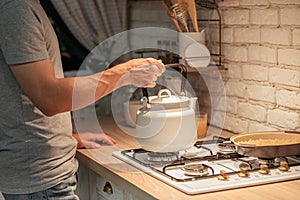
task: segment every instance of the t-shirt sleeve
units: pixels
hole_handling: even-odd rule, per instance
[[[7,64],[18,64],[36,61],[45,59],[49,58],[46,41],[44,37],[44,32],[43,27],[33,9],[29,7],[20,7],[16,6],[16,7],[7,8],[5,11],[0,14],[0,25],[6,28],[1,28],[0,37],[0,43],[3,55]]]

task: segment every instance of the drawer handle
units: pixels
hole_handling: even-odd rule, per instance
[[[104,186],[103,191],[108,194],[113,194],[113,189],[110,183],[108,182],[106,182]]]

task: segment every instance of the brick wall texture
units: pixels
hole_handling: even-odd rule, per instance
[[[234,132],[238,132],[280,130],[295,130],[300,131],[300,0],[217,0],[219,6],[222,18],[223,38],[222,42],[225,67],[228,69],[223,75],[225,83],[227,102],[227,108],[224,128]]]

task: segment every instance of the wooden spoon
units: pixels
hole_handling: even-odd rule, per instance
[[[186,1],[191,1],[189,0],[168,0],[170,1],[172,5],[180,3],[178,4],[186,4],[187,5]],[[185,20],[185,23],[187,26],[188,22],[188,18],[187,9],[186,12],[183,12],[183,16]],[[184,30],[185,27],[182,27],[181,25],[181,29]]]
[[[164,7],[171,19],[175,25],[178,31],[181,32],[182,32],[182,28],[180,26],[178,22],[172,15],[173,12],[171,11],[164,1],[162,1],[162,3]]]
[[[187,10],[191,19],[193,26],[195,32],[199,32],[198,24],[197,20],[197,16],[196,5],[194,0],[184,0],[187,5]]]

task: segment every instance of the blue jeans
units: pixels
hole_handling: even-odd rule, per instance
[[[57,185],[49,189],[37,192],[28,194],[7,194],[3,193],[4,199],[7,200],[79,200],[79,198],[74,192],[76,188],[77,181],[76,174],[75,175],[71,177],[64,180],[64,181]]]

